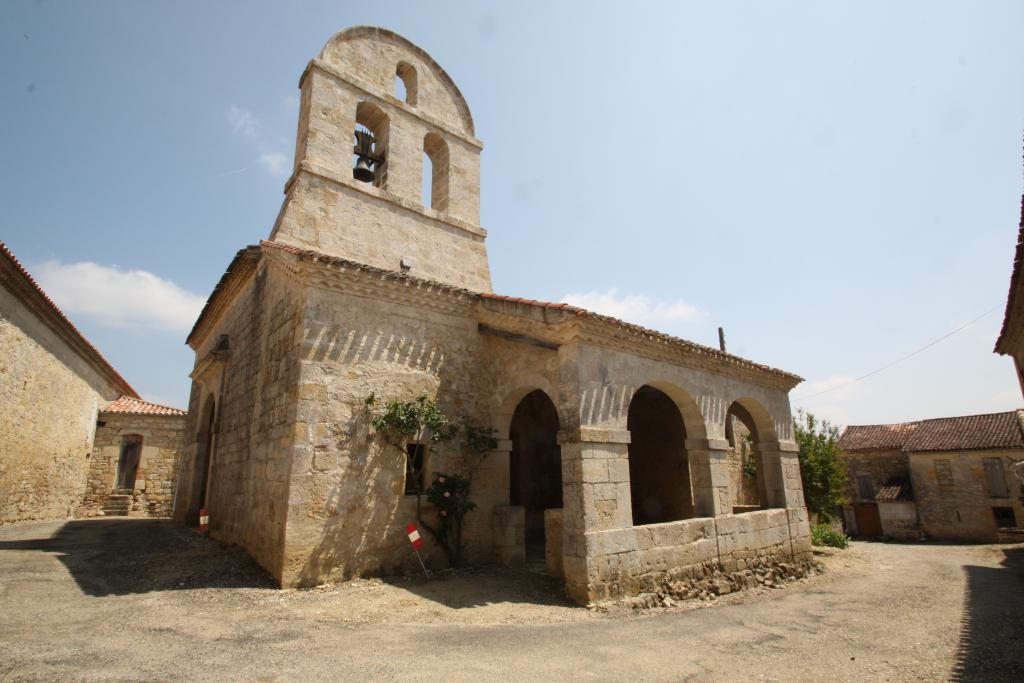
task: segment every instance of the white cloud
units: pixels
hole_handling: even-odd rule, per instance
[[[278,152],[271,152],[261,154],[258,159],[258,163],[274,176],[283,177],[288,175],[290,169],[287,157],[283,154]]]
[[[227,118],[233,133],[241,135],[248,138],[255,139],[260,135],[260,124],[253,114],[246,110],[233,105],[228,109]]]
[[[232,104],[226,113],[228,123],[233,133],[249,141],[249,145],[258,155],[255,161],[274,177],[284,177],[288,175],[290,169],[287,157],[278,149],[282,143],[270,144],[267,140],[267,136],[261,123],[251,112]],[[221,176],[231,175],[228,173]]]
[[[644,295],[620,295],[614,288],[604,292],[594,291],[568,294],[561,300],[563,302],[640,325],[656,327],[660,325],[667,325],[696,322],[707,317],[706,312],[682,300],[668,301],[655,301]]]
[[[191,328],[204,304],[204,299],[183,289],[174,283],[143,270],[124,270],[91,262],[63,263],[50,260],[33,269],[34,275],[42,287],[65,312],[90,317],[104,324],[117,327],[152,328],[185,333]]]

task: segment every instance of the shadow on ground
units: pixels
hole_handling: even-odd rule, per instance
[[[957,661],[952,678],[958,681],[1024,681],[1024,547],[1002,549],[1004,557],[999,568],[969,565],[965,566],[966,584]]]
[[[15,540],[0,541],[0,551],[40,551],[53,554],[63,563],[84,594],[92,596],[122,595],[147,592],[207,588],[275,587],[271,577],[240,548],[221,544],[169,520],[120,518],[68,521],[54,533]]]
[[[462,609],[502,603],[527,603],[531,604],[570,607],[579,607],[565,596],[562,581],[552,577],[524,570],[495,566],[484,566],[477,568],[468,568],[455,571],[449,570],[433,573],[429,579],[422,577],[383,577],[386,583],[452,609]]]

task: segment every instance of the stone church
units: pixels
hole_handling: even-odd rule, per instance
[[[415,518],[415,498],[406,494],[406,463],[368,429],[364,398],[411,399],[426,393],[447,412],[496,429],[499,443],[476,475],[472,497],[479,507],[467,516],[468,559],[520,563],[535,552],[544,555],[573,598],[583,603],[637,593],[654,584],[712,566],[727,574],[770,561],[801,562],[810,557],[810,537],[787,395],[800,377],[707,347],[564,304],[493,294],[479,204],[480,142],[468,104],[450,77],[425,51],[388,30],[359,26],[334,35],[300,77],[301,102],[293,171],[284,188],[285,200],[268,239],[240,250],[213,291],[187,340],[196,358],[175,516],[193,524],[199,509],[207,509],[212,536],[242,546],[284,586],[305,586],[417,566],[403,527]],[[455,471],[462,456],[449,444],[425,452],[428,472]],[[752,486],[739,486],[733,461],[741,431],[757,474]],[[444,557],[428,542],[424,559],[436,566]],[[430,173],[430,202],[421,200],[424,173]]]

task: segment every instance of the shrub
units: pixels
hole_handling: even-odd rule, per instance
[[[849,539],[844,533],[837,531],[827,524],[820,523],[813,526],[811,530],[812,536],[812,544],[818,546],[826,546],[836,548],[844,549],[849,547]]]

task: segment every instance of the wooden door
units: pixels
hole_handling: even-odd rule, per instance
[[[877,537],[882,535],[882,530],[878,508],[877,504],[869,503],[867,504],[859,503],[854,505],[855,517],[859,536],[864,537]]]
[[[118,474],[116,488],[121,489],[133,489],[137,473],[141,451],[141,437],[126,437],[122,444],[118,466]]]

